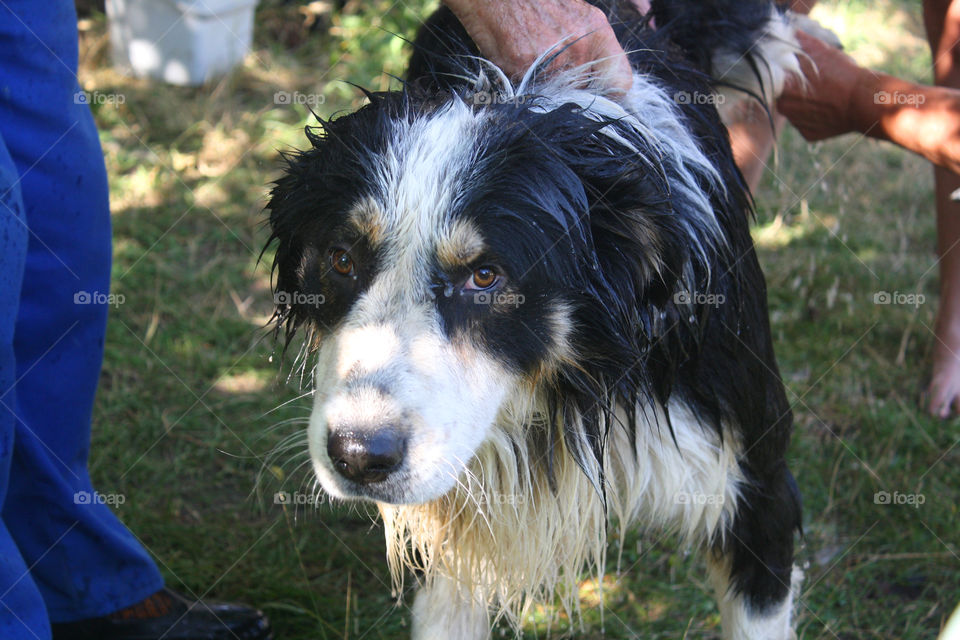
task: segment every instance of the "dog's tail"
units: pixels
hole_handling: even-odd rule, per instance
[[[796,28],[790,13],[767,0],[652,0],[651,11],[658,32],[681,50],[692,63],[715,79],[720,92],[737,102],[736,97],[752,96],[770,105],[782,91],[784,83],[790,74],[801,74],[798,56],[802,54],[795,36]]]

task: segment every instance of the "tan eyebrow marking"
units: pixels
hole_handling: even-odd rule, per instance
[[[386,228],[383,212],[376,201],[368,197],[355,205],[348,215],[348,221],[357,231],[368,239],[371,245],[378,246],[384,243]]]
[[[440,239],[437,244],[437,256],[441,267],[448,270],[469,265],[479,257],[487,247],[481,234],[472,222],[463,220],[456,220],[450,226],[447,232]]]

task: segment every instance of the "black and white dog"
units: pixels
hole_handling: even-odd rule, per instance
[[[770,99],[798,67],[792,23],[770,3],[756,0],[654,0],[650,16],[641,17],[629,3],[601,3],[634,67],[634,88],[625,96],[607,96],[579,69],[547,75],[548,54],[516,84],[481,57],[452,13],[442,8],[422,27],[403,91],[369,94],[369,105],[306,132],[312,148],[291,156],[268,205],[276,256],[277,323],[289,340],[299,328],[307,331],[315,396],[307,433],[312,463],[323,489],[334,498],[374,501],[383,515],[390,568],[398,585],[412,568],[422,584],[413,607],[413,637],[419,640],[480,640],[489,636],[492,617],[517,621],[530,602],[557,597],[575,611],[578,575],[603,571],[607,525],[670,529],[705,552],[727,638],[789,639],[793,592],[800,578],[793,564],[793,536],[800,526],[800,497],[784,459],[792,420],[772,349],[763,278],[748,230],[751,200],[736,166],[718,110],[747,95]]]

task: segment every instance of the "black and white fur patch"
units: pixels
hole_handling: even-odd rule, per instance
[[[313,468],[329,496],[378,503],[385,524],[388,560],[398,585],[412,567],[423,584],[414,606],[413,638],[488,638],[492,618],[506,617],[516,624],[530,603],[559,594],[571,611],[577,609],[575,582],[583,570],[602,571],[608,523],[674,530],[706,553],[728,638],[789,638],[793,588],[793,535],[800,525],[799,494],[784,460],[792,420],[773,355],[763,279],[748,231],[750,200],[713,101],[677,100],[679,94],[715,95],[714,74],[746,95],[771,97],[797,64],[790,25],[768,2],[654,1],[655,30],[627,4],[602,4],[635,69],[633,89],[614,100],[577,69],[546,75],[549,53],[516,83],[480,56],[449,10],[437,11],[417,38],[406,85],[401,91],[369,94],[369,105],[307,131],[312,148],[291,156],[269,202],[277,291],[286,293],[275,319],[289,340],[299,328],[308,332],[314,392],[308,437]]]

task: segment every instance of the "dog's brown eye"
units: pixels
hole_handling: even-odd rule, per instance
[[[497,281],[497,275],[495,271],[489,267],[481,267],[473,271],[471,282],[472,287],[478,289],[485,289],[490,287]]]
[[[347,251],[342,249],[336,249],[331,252],[331,260],[332,268],[339,274],[345,276],[349,276],[353,275],[354,269],[354,264],[352,259]]]

